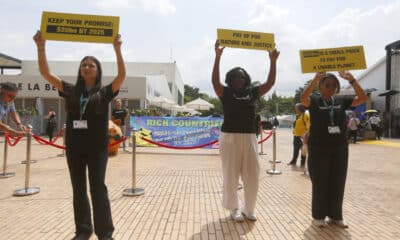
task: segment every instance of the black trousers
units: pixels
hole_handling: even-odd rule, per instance
[[[76,233],[92,233],[93,229],[91,221],[91,211],[87,193],[86,169],[88,169],[89,181],[93,212],[94,226],[95,232],[98,237],[111,237],[113,233],[114,229],[108,195],[107,188],[104,182],[108,158],[107,148],[93,151],[82,148],[78,149],[67,149],[66,153],[73,191],[73,204],[76,229]]]
[[[357,134],[358,130],[357,129],[355,130],[349,130],[350,139],[351,137],[354,144],[355,143],[357,142]]]
[[[375,131],[377,139],[381,139],[381,130],[380,126],[379,126],[375,124],[371,124],[371,127],[373,131]]]
[[[309,145],[309,152],[308,165],[310,176],[312,183],[312,217],[315,219],[325,219],[326,216],[338,220],[343,220],[342,209],[348,165],[348,144],[341,144],[336,146],[321,146]]]
[[[47,126],[46,129],[46,133],[48,136],[50,141],[52,141],[54,135],[54,131],[55,127],[51,126]]]
[[[299,153],[301,151],[303,144],[301,137],[297,136],[294,136],[293,139],[293,155],[292,159],[290,163],[296,164]],[[304,166],[305,164],[306,156],[301,156],[301,165]]]

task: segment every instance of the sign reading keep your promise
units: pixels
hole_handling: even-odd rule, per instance
[[[222,46],[237,48],[253,49],[260,50],[273,50],[275,47],[274,34],[268,33],[254,32],[235,30],[221,29],[217,29],[217,33],[219,44]]]
[[[50,12],[43,12],[42,16],[41,29],[42,37],[47,40],[71,41],[86,42],[109,43],[113,42],[119,31],[119,17],[111,16],[87,15]]]
[[[304,73],[322,72],[333,71],[351,70],[360,69],[366,69],[366,64],[363,46],[352,46],[350,47],[335,48],[325,49],[303,50],[300,51],[301,65],[303,74]]]

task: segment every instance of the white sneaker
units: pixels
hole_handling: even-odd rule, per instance
[[[257,218],[255,214],[254,213],[248,214],[242,211],[242,213],[246,218],[247,219],[251,221],[257,221]]]
[[[313,225],[317,227],[320,227],[321,228],[326,226],[327,225],[325,221],[322,219],[313,219],[312,222]]]
[[[327,222],[329,224],[333,224],[341,228],[349,228],[349,227],[344,220],[336,220],[328,217]]]
[[[234,221],[239,222],[243,222],[244,220],[244,218],[241,212],[242,211],[240,211],[237,209],[233,210],[231,210],[231,216]]]

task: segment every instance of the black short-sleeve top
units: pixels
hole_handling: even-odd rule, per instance
[[[224,87],[223,95],[220,99],[222,103],[223,107],[224,116],[224,120],[221,131],[229,133],[257,133],[256,116],[256,103],[258,99],[258,87],[254,87],[246,89],[243,93],[236,93],[233,89],[228,87]]]
[[[346,114],[346,110],[353,108],[351,107],[354,97],[350,96],[333,96],[330,101],[325,101],[320,94],[314,94],[310,96],[311,103],[309,108],[310,116],[310,122],[311,122],[309,139],[308,144],[311,145],[334,146],[339,144],[347,144],[347,135]],[[330,134],[327,128],[332,126],[337,126],[341,129],[339,134]],[[333,110],[333,114],[329,113]],[[333,116],[331,122],[331,114]]]
[[[112,83],[101,88],[98,92],[91,94],[88,98],[88,102],[85,110],[81,117],[81,111],[73,112],[67,110],[66,131],[66,143],[67,149],[96,149],[107,148],[109,139],[108,136],[108,118],[109,104],[116,95],[118,95],[118,91],[113,94],[112,87]],[[63,92],[59,92],[59,95],[67,100],[74,100],[79,104],[81,96],[76,96],[75,89],[75,85],[62,81],[63,88]],[[73,121],[82,119],[87,121],[87,129],[73,129]]]

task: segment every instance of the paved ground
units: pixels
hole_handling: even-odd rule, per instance
[[[259,222],[232,223],[228,212],[221,207],[221,174],[218,150],[199,150],[179,152],[160,149],[140,148],[138,154],[137,173],[138,187],[145,187],[146,194],[140,197],[132,198],[122,196],[123,189],[131,186],[131,154],[124,153],[110,159],[107,180],[116,230],[115,239],[305,239],[399,239],[400,233],[400,150],[399,141],[374,142],[351,145],[349,175],[345,194],[344,215],[350,227],[347,231],[334,227],[318,229],[310,225],[310,181],[299,169],[287,167],[285,163],[276,165],[284,174],[274,176],[266,175],[265,170],[270,168],[271,151],[272,147],[270,139],[263,147],[268,155],[261,156],[262,173],[260,179],[260,189],[257,207]],[[18,162],[25,158],[26,143],[22,142],[9,150],[9,170],[16,173],[16,177],[0,180],[0,239],[71,239],[74,231],[70,182],[64,158],[58,156],[60,150],[36,144],[32,145],[32,157],[39,162],[32,165],[31,186],[41,187],[41,193],[27,197],[12,197],[13,191],[24,186],[24,166]],[[291,135],[289,130],[278,129],[278,147],[277,158],[285,162],[289,161],[291,153]]]

